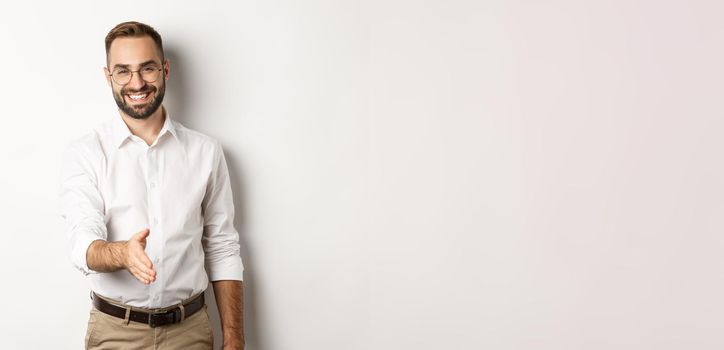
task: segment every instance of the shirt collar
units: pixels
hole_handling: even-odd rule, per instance
[[[112,118],[112,132],[113,144],[116,148],[120,148],[124,141],[132,135],[130,130],[120,114],[118,114]],[[171,133],[178,142],[178,137],[175,125],[174,126],[175,122],[171,118],[164,108],[164,112],[166,117],[163,125],[158,135],[158,139],[167,131]]]

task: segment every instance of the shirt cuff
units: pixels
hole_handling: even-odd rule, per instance
[[[229,280],[234,280],[243,281],[243,272],[244,268],[240,255],[232,255],[215,262],[207,261],[208,276],[210,281]]]
[[[101,272],[90,269],[87,264],[87,252],[90,246],[94,241],[103,239],[91,233],[86,233],[79,236],[75,244],[74,251],[72,255],[74,258],[74,264],[84,275],[97,274]]]

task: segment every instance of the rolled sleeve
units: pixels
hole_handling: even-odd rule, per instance
[[[93,169],[91,154],[87,148],[76,141],[68,145],[65,150],[62,168],[62,179],[59,193],[60,199],[61,215],[65,222],[70,260],[76,268],[86,275],[98,272],[88,268],[86,259],[87,249],[94,240],[107,240],[107,230],[104,219],[104,202],[98,186],[97,175]]]
[[[213,166],[208,183],[205,197],[202,203],[204,226],[202,241],[209,278],[211,281],[226,280],[243,280],[243,265],[240,254],[239,234],[233,226],[234,212],[233,196],[231,188],[227,165],[221,145],[215,141]]]

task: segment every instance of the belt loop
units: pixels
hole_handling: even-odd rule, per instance
[[[180,322],[183,322],[185,318],[185,311],[183,303],[179,304],[180,311],[181,313],[181,317]]]
[[[127,307],[124,319],[125,324],[128,325],[130,322],[130,316],[131,308],[129,307]]]

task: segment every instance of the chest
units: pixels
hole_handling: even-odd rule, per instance
[[[145,227],[153,227],[167,232],[189,227],[189,222],[194,225],[202,224],[202,204],[206,194],[212,169],[212,156],[192,149],[185,149],[179,145],[166,143],[161,147],[144,148],[139,145],[126,145],[108,157],[101,172],[102,176],[101,190],[105,205],[105,218],[110,238],[114,240],[128,239],[132,234]]]

